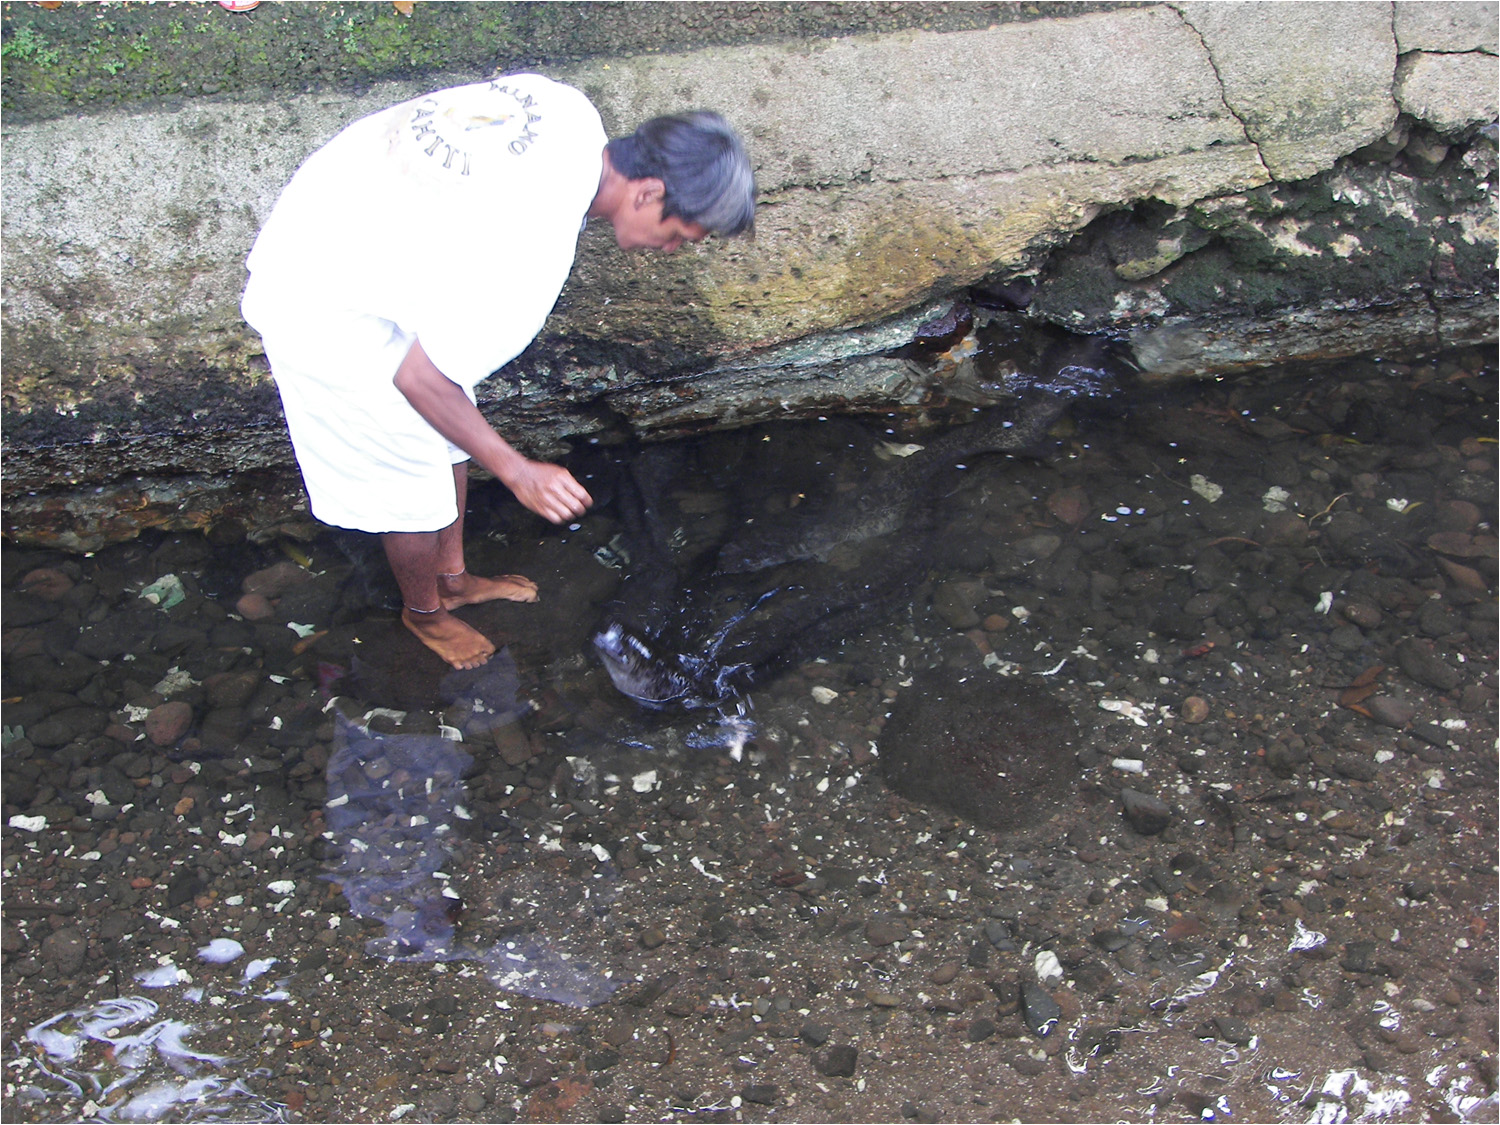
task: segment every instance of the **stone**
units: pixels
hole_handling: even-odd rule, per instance
[[[1375,695],[1364,701],[1362,705],[1372,719],[1381,724],[1399,729],[1405,728],[1411,723],[1415,715],[1415,708],[1405,700],[1383,695]]]
[[[1240,1046],[1248,1045],[1254,1037],[1254,1033],[1246,1022],[1238,1018],[1220,1016],[1214,1018],[1213,1022],[1219,1038]]]
[[[203,681],[205,700],[209,708],[242,708],[248,704],[261,684],[263,677],[252,672],[225,672],[211,675]]]
[[[39,568],[26,573],[21,580],[21,589],[46,602],[56,602],[63,598],[74,586],[73,579],[57,568]]]
[[[269,599],[278,597],[293,588],[309,582],[315,577],[310,571],[287,559],[249,574],[242,582],[242,591],[246,594],[259,594]]]
[[[970,629],[980,624],[981,618],[975,608],[987,595],[983,584],[978,582],[949,582],[940,584],[933,592],[933,609],[942,620],[954,629]]]
[[[953,960],[937,966],[929,975],[929,980],[936,985],[946,985],[956,978],[961,969],[961,964]]]
[[[778,1087],[772,1083],[758,1083],[745,1086],[741,1092],[741,1097],[744,1101],[759,1105],[774,1105],[778,1099]]]
[[[910,928],[904,921],[897,919],[874,919],[867,923],[864,930],[866,939],[871,945],[882,947],[897,943],[909,937],[911,932]]]
[[[1087,517],[1090,510],[1090,503],[1086,491],[1081,487],[1074,486],[1057,490],[1049,495],[1046,504],[1048,512],[1061,522],[1072,527],[1078,527]]]
[[[1061,537],[1048,533],[1029,536],[1014,542],[1011,547],[1023,561],[1031,562],[1049,559],[1058,551],[1062,543]]]
[[[152,709],[147,715],[143,724],[148,737],[155,746],[164,747],[175,745],[187,732],[193,721],[193,709],[188,703],[181,701],[169,701]]]
[[[1156,797],[1128,788],[1120,791],[1120,798],[1124,815],[1127,821],[1134,830],[1142,835],[1156,835],[1165,830],[1172,818],[1172,811],[1169,805]]]
[[[100,708],[79,706],[57,711],[26,728],[28,740],[38,748],[49,749],[64,746],[77,740],[100,734],[108,724],[108,714]]]
[[[1471,595],[1482,596],[1487,592],[1488,587],[1483,576],[1475,569],[1447,558],[1438,557],[1436,561],[1455,588]]]
[[[666,942],[667,938],[665,933],[660,926],[651,925],[642,930],[639,939],[641,946],[646,949],[656,949]]]
[[[1209,704],[1201,696],[1188,696],[1183,702],[1181,710],[1182,717],[1185,722],[1192,724],[1199,724],[1206,720],[1210,713]]]
[[[51,971],[61,976],[71,976],[79,972],[85,961],[87,950],[87,941],[82,931],[71,926],[50,933],[41,943],[40,952],[41,958]]]
[[[1463,678],[1460,672],[1438,657],[1430,644],[1413,637],[1408,637],[1398,644],[1395,651],[1396,662],[1403,672],[1415,681],[1443,692],[1451,692],[1460,686]]]
[[[1402,57],[1396,69],[1395,97],[1402,110],[1444,132],[1458,132],[1470,126],[1492,122],[1500,110],[1500,100],[1496,94],[1494,57],[1480,54],[1456,54],[1413,52]]]
[[[822,1046],[831,1037],[832,1029],[826,1025],[810,1021],[803,1024],[799,1032],[799,1036],[810,1045],[815,1047]]]
[[[858,1049],[851,1045],[836,1045],[819,1055],[814,1056],[814,1063],[820,1074],[826,1077],[853,1077],[857,1069]]]
[[[1028,980],[1023,980],[1020,986],[1020,1000],[1023,1019],[1027,1027],[1039,1038],[1045,1038],[1051,1034],[1062,1017],[1062,1008],[1050,994],[1039,985]]]
[[[257,592],[243,594],[235,603],[235,611],[247,621],[263,621],[272,618],[275,614],[275,609],[270,600],[265,594]]]

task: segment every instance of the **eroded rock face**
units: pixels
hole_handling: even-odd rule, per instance
[[[762,194],[755,242],[710,243],[669,257],[621,254],[605,229],[583,235],[575,275],[538,342],[481,390],[481,406],[515,443],[548,457],[612,425],[658,435],[851,409],[917,408],[942,391],[934,372],[893,353],[956,298],[1021,303],[1032,320],[1128,339],[1149,379],[1233,374],[1281,360],[1464,345],[1494,339],[1495,58],[1493,5],[1455,4],[1279,5],[1270,24],[1260,9],[1188,3],[1126,7],[975,29],[724,47],[683,54],[593,60],[547,71],[587,90],[616,134],[649,114],[703,104],[722,110],[748,137]],[[259,342],[237,314],[245,253],[281,186],[305,155],[348,121],[417,92],[431,82],[252,103],[192,101],[173,109],[36,121],[7,131],[5,169],[6,533],[86,550],[148,526],[203,526],[227,506],[246,525],[270,526],[298,511],[207,486],[213,475],[264,469],[284,475],[274,494],[294,496],[290,454]]]

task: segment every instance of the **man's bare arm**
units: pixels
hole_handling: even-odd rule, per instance
[[[524,506],[556,524],[580,517],[592,503],[592,498],[567,470],[555,464],[531,460],[518,452],[494,430],[464,392],[432,363],[419,342],[415,340],[393,379],[396,387],[431,426],[504,483]]]

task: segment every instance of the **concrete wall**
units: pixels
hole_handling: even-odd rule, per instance
[[[708,243],[668,258],[620,254],[605,231],[585,234],[574,277],[539,343],[489,390],[492,410],[521,442],[541,449],[589,428],[601,402],[649,430],[654,389],[666,377],[694,380],[700,420],[732,408],[759,356],[773,381],[790,351],[824,354],[830,335],[857,326],[897,326],[872,337],[891,347],[929,305],[986,278],[1030,277],[1040,283],[1034,315],[1075,329],[1134,333],[1165,375],[1193,375],[1180,340],[1208,310],[1193,305],[1181,280],[1213,259],[1202,247],[1239,223],[1306,273],[1297,294],[1304,317],[1324,299],[1455,309],[1446,334],[1428,323],[1434,346],[1493,336],[1496,5],[1492,3],[1155,4],[943,33],[920,31],[616,58],[542,68],[588,91],[614,132],[652,114],[700,104],[723,111],[748,137],[762,193],[755,242]],[[319,92],[272,101],[192,101],[176,108],[52,118],[5,129],[3,157],[7,530],[20,535],[35,520],[17,492],[114,479],[124,472],[228,471],[285,462],[285,449],[257,340],[237,317],[244,255],[281,186],[303,157],[348,121],[433,84],[384,83],[361,94]],[[1312,197],[1347,209],[1352,231],[1306,238]],[[1262,361],[1230,341],[1228,368]],[[1223,314],[1266,315],[1226,294]],[[829,409],[827,388],[806,397],[807,409]],[[732,368],[723,393],[716,401],[712,371]],[[1087,281],[1100,261],[1112,291]],[[1334,278],[1364,277],[1353,296]],[[1434,241],[1435,213],[1452,227]]]

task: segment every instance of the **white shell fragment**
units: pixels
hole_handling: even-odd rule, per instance
[[[1212,503],[1218,501],[1222,496],[1224,491],[1222,486],[1210,481],[1201,474],[1192,474],[1189,481],[1192,492]]]
[[[1136,725],[1144,727],[1148,725],[1144,709],[1139,705],[1127,700],[1111,699],[1103,699],[1098,702],[1100,708],[1120,715],[1133,721]]]
[[[649,770],[633,776],[631,782],[633,791],[639,793],[647,793],[658,787],[658,776],[656,770]]]
[[[817,702],[821,704],[828,704],[838,697],[838,692],[820,685],[812,688],[810,693]]]

